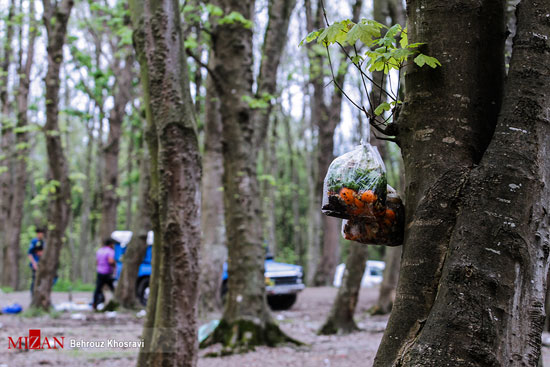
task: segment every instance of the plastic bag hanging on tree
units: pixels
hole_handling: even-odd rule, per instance
[[[387,192],[386,207],[384,211],[378,212],[375,218],[353,218],[348,220],[344,220],[342,226],[342,233],[345,239],[354,241],[365,244],[396,246],[402,245],[404,237],[405,214],[404,207],[401,199],[397,193],[392,187],[388,185]]]
[[[377,149],[367,143],[362,143],[351,151],[335,159],[329,167],[324,181],[323,200],[322,210],[324,214],[344,219],[362,217],[374,217],[385,209],[387,179],[384,164]]]

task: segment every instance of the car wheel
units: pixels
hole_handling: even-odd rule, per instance
[[[150,278],[148,277],[143,277],[139,279],[138,284],[136,289],[137,297],[142,305],[146,306],[149,295],[150,290],[149,283]]]
[[[294,304],[296,302],[297,296],[296,294],[288,294],[286,295],[272,295],[267,297],[267,301],[271,309],[275,311],[282,310],[287,310],[291,308]]]

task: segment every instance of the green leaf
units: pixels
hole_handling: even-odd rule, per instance
[[[207,12],[211,15],[214,16],[222,16],[223,14],[223,10],[219,7],[212,4],[207,4],[206,7]]]
[[[407,27],[406,27],[402,30],[401,35],[400,44],[401,48],[406,48],[408,45],[408,40]]]
[[[318,42],[328,45],[336,43],[342,43],[346,42],[346,39],[348,31],[347,25],[351,23],[348,19],[340,22],[336,22],[324,29],[322,33],[318,37]]]
[[[220,19],[219,22],[220,25],[229,24],[241,23],[245,29],[251,29],[253,25],[253,22],[247,19],[241,14],[235,11],[232,11],[232,12]]]
[[[391,109],[391,105],[389,103],[385,102],[381,104],[374,110],[375,115],[379,116],[379,115],[383,114],[384,111],[388,111]]]
[[[358,23],[353,26],[346,36],[346,42],[351,45],[355,44],[358,39],[367,46],[371,46],[375,42],[375,38],[380,36],[380,28],[374,25],[368,24]]]
[[[322,30],[313,31],[308,34],[305,39],[304,39],[300,42],[299,46],[301,46],[305,43],[309,43],[316,39],[322,31],[324,29],[320,29]]]
[[[420,67],[421,67],[426,64],[432,68],[436,68],[437,66],[441,66],[441,64],[436,58],[428,56],[423,54],[419,54],[414,60],[415,64],[416,64]]]

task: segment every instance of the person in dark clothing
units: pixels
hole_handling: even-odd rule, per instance
[[[114,251],[115,239],[109,238],[104,241],[103,245],[96,253],[96,266],[97,274],[96,287],[93,298],[93,308],[96,309],[99,304],[103,303],[105,299],[102,290],[106,284],[112,292],[114,292],[113,277],[113,273],[115,268]]]
[[[32,239],[28,252],[29,264],[30,269],[31,267],[32,274],[32,278],[30,290],[32,295],[34,287],[36,272],[40,258],[42,255],[45,247],[44,234],[44,229],[40,228],[36,228],[36,237]]]

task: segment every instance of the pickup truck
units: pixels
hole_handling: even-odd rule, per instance
[[[272,257],[268,255],[264,263],[267,300],[268,303],[273,310],[283,310],[290,309],[296,301],[298,293],[305,288],[302,279],[302,267],[297,265],[281,263],[274,261]],[[136,288],[137,297],[143,305],[146,305],[149,293],[149,281],[151,273],[152,248],[153,240],[153,232],[149,230],[147,238],[147,244],[148,246],[145,257],[139,267]],[[117,243],[115,246],[115,259],[117,266],[115,279],[118,280],[123,264],[123,255],[132,236],[132,231],[114,231],[111,236]],[[227,291],[227,282],[228,278],[227,263],[223,264],[221,295],[223,299]]]

